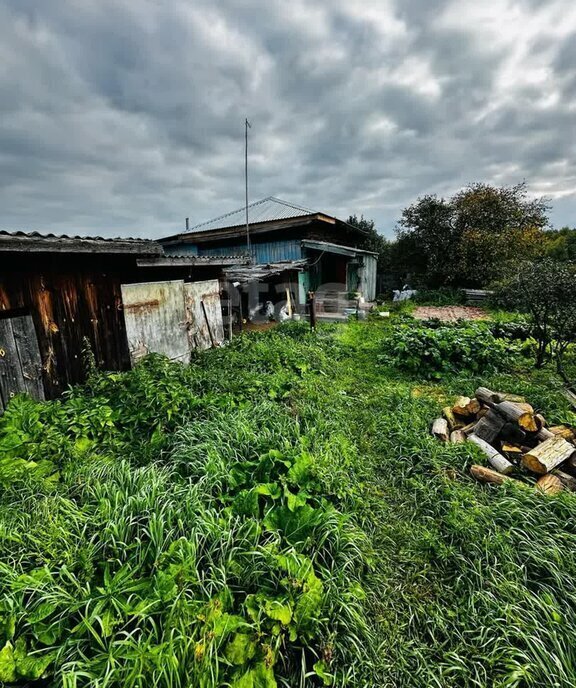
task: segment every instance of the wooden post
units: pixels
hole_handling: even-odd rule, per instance
[[[205,301],[201,301],[201,306],[206,324],[211,344],[211,347],[214,348],[215,346],[215,341],[212,332],[208,316],[204,302]]]
[[[242,332],[243,330],[243,316],[242,297],[242,293],[240,289],[238,289],[239,297],[239,331]]]
[[[229,341],[232,341],[233,336],[233,332],[232,301],[232,283],[228,280],[227,284],[228,302],[227,300],[228,322],[228,335]]]
[[[307,303],[309,311],[310,322],[310,326],[312,330],[316,330],[316,310],[315,297],[315,293],[309,290],[308,295],[308,299]]]
[[[286,292],[287,312],[287,313],[290,319],[291,318],[293,313],[291,301],[290,289],[286,288]]]

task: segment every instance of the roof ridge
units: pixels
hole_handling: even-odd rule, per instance
[[[283,205],[299,210],[302,210],[312,214],[318,212],[304,206],[301,206],[297,204],[289,202],[273,196],[268,196],[266,200],[272,200]]]
[[[268,196],[248,205],[248,209],[254,208],[267,202],[272,201],[293,209],[301,211],[307,214],[312,214],[316,212],[308,208],[288,202],[273,196]],[[245,210],[246,205],[229,212],[203,222],[191,227],[186,233],[194,232],[202,227],[213,224]]]

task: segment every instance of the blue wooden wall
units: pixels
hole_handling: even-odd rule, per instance
[[[300,240],[280,240],[270,242],[252,243],[251,250],[256,263],[268,263],[286,260],[298,260],[303,258]],[[247,250],[246,243],[232,243],[218,247],[198,246],[194,244],[184,243],[166,247],[166,252],[173,255],[226,256],[245,255]]]

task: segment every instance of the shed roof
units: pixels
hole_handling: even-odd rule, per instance
[[[358,255],[367,255],[378,256],[376,252],[323,241],[315,240],[309,240],[305,239],[301,242],[304,247],[325,252],[346,255],[351,257],[355,257]]]
[[[248,206],[248,223],[252,224],[317,214],[317,211],[270,196]],[[246,206],[192,227],[186,234],[244,225],[246,221]]]
[[[248,265],[251,261],[248,256],[226,256],[222,255],[208,256],[184,255],[160,255],[140,258],[136,259],[138,267],[182,267],[205,266],[218,267],[227,266]]]
[[[306,267],[309,262],[305,259],[300,260],[289,260],[272,263],[247,265],[237,265],[223,268],[224,274],[229,281],[236,282],[244,285],[265,280],[288,271],[302,272]]]
[[[0,252],[7,251],[11,252],[90,253],[125,254],[148,255],[163,255],[163,246],[154,240],[135,238],[114,238],[79,236],[44,234],[37,232],[10,231],[0,230]]]

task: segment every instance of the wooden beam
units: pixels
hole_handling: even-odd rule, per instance
[[[250,259],[246,256],[178,256],[162,255],[157,256],[138,258],[136,262],[138,267],[142,268],[171,267],[184,267],[189,266],[194,267],[211,266],[218,267],[223,266],[246,265],[250,265]]]

